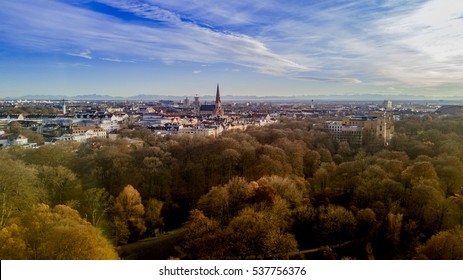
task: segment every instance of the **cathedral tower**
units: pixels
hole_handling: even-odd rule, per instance
[[[219,84],[217,84],[216,96],[215,105],[215,110],[214,115],[218,116],[222,116],[224,113],[222,106],[220,95],[219,86]]]

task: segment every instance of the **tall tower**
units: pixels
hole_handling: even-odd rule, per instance
[[[194,101],[193,106],[194,104],[193,108],[194,106],[194,113],[197,115],[199,115],[200,107],[200,102],[198,94],[197,93],[194,97]]]
[[[219,88],[219,84],[217,84],[216,96],[215,105],[215,110],[214,114],[217,116],[222,116],[224,114],[221,101]]]
[[[63,115],[67,115],[65,114],[67,113],[65,100],[63,97],[62,104],[62,111]]]
[[[385,100],[383,103],[383,105],[384,109],[389,110],[387,109],[392,109],[392,101],[390,100]]]

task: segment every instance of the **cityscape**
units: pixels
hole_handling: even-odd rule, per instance
[[[222,103],[219,84],[217,84],[215,100],[202,101],[198,95],[178,100],[153,100],[149,101],[139,100],[52,100],[41,99],[33,100],[8,100],[0,101],[1,106],[0,123],[6,129],[1,131],[0,145],[4,147],[18,145],[27,148],[36,148],[40,145],[64,141],[85,142],[91,138],[110,139],[117,139],[120,128],[129,122],[132,127],[147,128],[155,135],[161,137],[168,135],[186,134],[218,137],[223,131],[236,129],[244,130],[252,126],[266,126],[277,122],[281,118],[298,120],[311,119],[322,119],[326,121],[319,127],[330,132],[336,142],[346,142],[359,149],[364,143],[363,136],[367,132],[381,138],[385,146],[392,139],[394,130],[394,120],[399,120],[404,117],[435,113],[442,114],[447,111],[458,112],[462,108],[457,101],[450,102],[438,101],[404,101],[394,104],[391,100],[377,101],[316,101],[312,100],[300,101],[287,100],[262,102],[242,101]],[[44,138],[38,143],[30,143],[23,134],[13,139],[9,132],[12,121]],[[14,113],[8,108],[25,107],[33,108],[38,106],[52,109],[50,114]]]

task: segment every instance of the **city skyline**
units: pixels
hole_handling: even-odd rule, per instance
[[[151,0],[122,1],[114,0],[89,1],[85,0],[61,1],[57,0],[29,1],[3,1],[0,6],[0,97],[14,97],[31,94],[48,94],[65,96],[91,94],[118,96],[131,96],[139,94],[161,94],[178,96],[213,94],[215,84],[220,82],[222,95],[282,96],[358,94],[377,94],[394,96],[413,95],[432,97],[462,96],[463,72],[463,32],[463,3],[450,0],[378,1],[281,1],[277,0],[228,2],[179,0],[166,2]]]

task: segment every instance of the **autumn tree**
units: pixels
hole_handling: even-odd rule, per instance
[[[45,144],[44,143],[44,138],[42,135],[35,132],[27,128],[23,129],[22,128],[21,135],[25,136],[28,140],[28,143],[35,143],[39,145]]]
[[[272,176],[268,177],[263,177],[257,181],[258,186],[257,190],[264,186],[272,187],[281,198],[288,203],[288,205],[291,209],[295,209],[302,205],[302,204],[309,203],[309,199],[308,190],[309,187],[307,182],[301,178],[292,179],[287,177]]]
[[[213,219],[206,217],[203,212],[197,209],[194,209],[190,212],[188,220],[185,225],[185,229],[186,229],[182,246],[182,254],[184,258],[191,259],[224,259],[227,249],[226,244],[222,238],[223,237],[219,223]]]
[[[409,196],[406,202],[407,209],[406,213],[410,217],[420,222],[421,229],[425,232],[430,233],[434,233],[440,230],[442,226],[443,220],[445,198],[442,192],[434,186],[429,185],[424,183],[420,183],[412,188]]]
[[[417,254],[416,258],[420,259],[443,260],[463,260],[463,228],[459,228],[454,230],[448,231],[444,231],[440,232],[433,236],[423,245],[417,248]]]
[[[101,221],[105,219],[111,208],[113,201],[113,197],[109,195],[109,193],[102,188],[91,188],[84,191],[83,192],[80,198],[78,207],[79,211],[83,217],[87,219],[91,224],[95,226],[99,226]]]
[[[53,208],[51,208],[44,204],[39,204],[32,207],[32,209],[23,214],[18,224],[13,224],[5,228],[0,231],[0,248],[0,259],[30,259],[53,260],[79,260],[117,259],[118,256],[114,248],[108,240],[104,238],[100,230],[94,227],[89,223],[80,217],[77,211],[63,205],[59,205]]]
[[[18,160],[13,160],[0,154],[0,228],[9,224],[11,220],[14,220],[21,212],[26,211],[33,205],[37,203],[44,202],[46,199],[46,192],[38,185],[37,173],[36,169],[25,165],[24,163]]]
[[[463,164],[459,158],[455,156],[450,156],[447,154],[443,154],[433,159],[433,163],[435,167],[436,172],[440,182],[440,185],[446,196],[451,196],[460,193],[461,189],[460,189],[463,184]]]
[[[454,196],[449,199],[455,204],[457,211],[455,211],[459,214],[457,214],[458,218],[458,224],[461,226],[463,226],[463,195],[458,195],[458,194]]]
[[[12,224],[7,226],[0,229],[0,260],[6,260],[10,259],[13,260],[28,259],[32,253],[32,250],[28,246],[24,239],[24,235],[26,231],[26,229],[15,224]]]
[[[337,149],[337,153],[340,155],[344,158],[349,158],[352,154],[353,153],[351,148],[348,142],[342,141],[344,142],[340,142]]]
[[[451,135],[447,135],[447,139],[443,139],[436,143],[436,151],[439,155],[443,155],[445,154],[454,156],[458,157],[462,162],[463,160],[463,144],[462,137],[453,133]]]
[[[365,245],[365,249],[368,259],[374,259],[373,247],[372,244],[377,234],[380,223],[377,221],[375,212],[368,208],[359,210],[356,216],[358,233],[362,240]]]
[[[401,177],[405,187],[408,188],[419,183],[424,180],[431,180],[437,182],[438,178],[437,174],[434,167],[432,163],[428,161],[418,161],[407,167],[402,173]]]
[[[297,253],[297,243],[292,235],[280,229],[278,224],[272,222],[271,218],[264,212],[255,210],[250,208],[245,208],[237,216],[232,219],[228,225],[221,227],[218,222],[205,216],[200,210],[193,210],[186,225],[185,242],[184,240],[183,251],[187,258],[200,259],[289,259],[293,253]]]
[[[306,144],[303,141],[299,140],[290,141],[287,137],[283,137],[274,142],[273,145],[277,146],[284,150],[290,164],[292,168],[292,174],[299,176],[303,176],[304,159],[304,155],[307,150]]]
[[[77,198],[80,194],[81,190],[81,186],[79,181],[74,173],[69,169],[65,167],[61,166],[51,167],[53,166],[43,166],[39,168],[38,177],[43,188],[47,190],[49,197],[49,202],[50,206],[54,206],[60,204],[72,203],[72,200],[77,200]]]
[[[20,123],[16,121],[13,121],[8,124],[8,128],[10,133],[13,134],[13,137],[18,137],[18,135],[20,135],[23,129]]]
[[[149,147],[145,147],[142,149],[137,149],[130,154],[133,158],[133,170],[140,174],[140,184],[138,189],[143,199],[147,199],[151,197],[155,197],[161,200],[167,200],[171,199],[171,193],[170,184],[172,181],[172,176],[171,172],[172,168],[172,158],[170,154],[158,146],[153,146]]]
[[[265,175],[275,175],[284,176],[289,174],[293,171],[291,165],[289,162],[286,154],[283,149],[270,145],[264,145],[259,149],[259,153],[258,160],[254,168],[257,179]]]
[[[341,206],[333,205],[331,204],[327,206],[321,206],[317,209],[318,211],[318,233],[321,239],[325,242],[329,244],[337,244],[346,241],[350,240],[354,235],[356,230],[356,220],[353,214],[348,210]]]
[[[313,185],[318,187],[318,190],[323,191],[330,187],[333,176],[337,167],[333,162],[329,163],[326,162],[322,163],[319,169],[314,173],[313,178]]]
[[[442,223],[441,230],[447,230],[452,229],[456,227],[461,227],[463,224],[463,196],[458,194],[454,194],[456,195],[448,197],[442,204],[443,211],[441,212],[442,218]]]
[[[305,152],[303,159],[303,172],[306,179],[311,178],[319,167],[321,162],[321,158],[320,154],[316,151],[312,150],[309,150]]]
[[[330,150],[326,148],[322,147],[323,148],[320,148],[316,151],[319,153],[320,157],[320,161],[323,163],[331,163],[333,161],[332,156],[332,154]]]
[[[362,172],[366,167],[362,160],[355,160],[353,161],[344,162],[337,166],[335,174],[332,174],[334,187],[338,189],[342,189],[344,192],[349,193],[355,190],[357,186],[361,183],[362,176]]]
[[[226,255],[236,258],[243,258],[272,259],[288,259],[292,253],[297,250],[297,243],[292,235],[280,229],[278,224],[271,222],[271,217],[264,212],[258,212],[249,208],[245,208],[240,214],[230,221],[229,225],[225,229],[226,238],[229,242],[230,246]]]
[[[390,179],[400,182],[401,174],[404,169],[405,169],[405,165],[403,161],[402,160],[392,159],[391,160],[379,158],[376,160],[376,164],[380,166],[387,174]]]
[[[75,142],[69,142],[59,142],[53,145],[45,145],[41,146],[37,149],[22,149],[21,151],[17,151],[13,152],[17,157],[22,159],[25,163],[41,166],[54,166],[52,167],[62,166],[66,167],[72,170],[73,165],[76,161],[77,157],[77,153],[76,152],[80,144]]]
[[[398,247],[400,243],[401,239],[401,235],[403,223],[403,214],[398,214],[390,213],[387,215],[386,224],[386,238],[392,246],[394,249]]]
[[[114,219],[116,239],[116,244],[124,244],[141,236],[146,230],[144,219],[144,214],[145,212],[139,192],[131,185],[127,185],[114,201]]]
[[[145,223],[150,234],[154,236],[158,232],[162,229],[164,225],[164,221],[161,212],[163,206],[163,202],[153,198],[150,198],[146,204],[145,211]]]
[[[231,179],[233,175],[238,175],[236,171],[238,169],[238,165],[241,157],[240,153],[236,150],[231,148],[227,148],[222,151],[221,156],[223,160],[223,171],[225,172],[225,176],[226,180],[227,181]]]
[[[231,179],[228,183],[223,186],[215,186],[206,194],[199,199],[198,204],[198,208],[204,212],[209,217],[211,217],[223,224],[227,224],[241,209],[243,209],[250,200],[255,194],[256,189],[258,188],[258,184],[255,182],[248,183],[244,178],[236,177]]]
[[[407,134],[406,134],[398,131],[394,133],[389,145],[392,150],[399,151],[406,151],[408,142],[409,142],[410,138]]]
[[[405,189],[401,183],[387,178],[362,178],[361,182],[358,187],[354,191],[353,202],[357,207],[362,208],[367,207],[372,208],[380,219],[384,218],[389,212],[393,212],[397,210],[402,206],[405,195]]]
[[[276,176],[260,178],[257,182],[253,181],[249,183],[243,178],[234,178],[223,186],[213,187],[210,192],[202,197],[198,203],[198,209],[190,213],[190,218],[187,224],[187,232],[191,232],[191,237],[187,238],[185,250],[201,258],[207,258],[211,255],[235,259],[249,258],[268,259],[282,259],[290,258],[297,249],[297,243],[294,236],[288,232],[292,225],[292,216],[306,200],[305,192],[308,188],[305,184]],[[214,252],[209,248],[214,243]]]
[[[116,146],[105,146],[96,152],[94,158],[95,168],[94,172],[97,177],[98,187],[104,187],[111,195],[115,196],[122,191],[124,185],[138,183],[139,179],[136,172],[132,172],[132,168],[134,165],[134,161],[128,151],[126,146],[120,143],[120,148]]]

